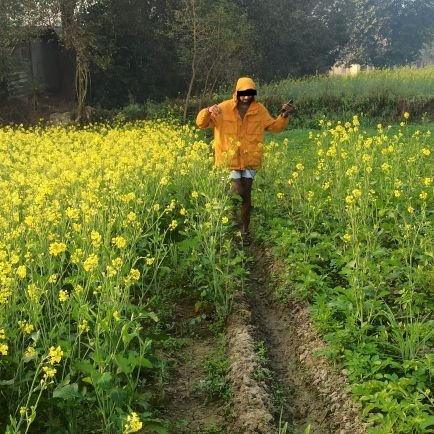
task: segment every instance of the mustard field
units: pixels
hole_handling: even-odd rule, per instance
[[[217,315],[223,317],[230,309],[232,288],[237,285],[238,259],[231,254],[232,247],[227,236],[229,221],[227,186],[224,175],[212,170],[211,147],[198,139],[195,129],[163,121],[130,124],[122,127],[90,126],[81,129],[58,127],[0,128],[0,232],[0,426],[4,433],[41,432],[49,427],[57,432],[92,432],[96,429],[104,433],[135,432],[146,426],[163,430],[151,411],[148,382],[160,369],[160,359],[155,353],[161,339],[151,335],[160,329],[159,309],[175,294],[179,297],[188,296],[200,303],[216,305]]]
[[[168,426],[155,409],[156,396],[162,393],[165,350],[174,344],[168,333],[174,304],[189,298],[199,313],[207,308],[222,323],[230,311],[234,292],[244,286],[245,258],[232,223],[230,188],[226,174],[213,168],[212,144],[206,142],[195,128],[163,119],[115,126],[91,125],[84,127],[5,127],[0,130],[0,429],[7,433],[129,433],[142,431],[168,432]],[[265,144],[265,164],[255,181],[252,230],[255,240],[273,247],[274,256],[284,263],[284,273],[278,276],[277,296],[284,302],[292,298],[308,300],[316,329],[328,345],[325,356],[346,374],[371,433],[433,433],[434,322],[433,137],[427,126],[410,126],[411,115],[405,112],[400,125],[378,125],[375,130],[364,131],[357,116],[342,122],[321,121],[317,128],[307,133],[288,132]]]
[[[320,121],[320,129],[306,133],[309,138],[293,152],[287,138],[269,145],[268,160],[257,186],[258,229],[263,240],[270,240],[275,246],[275,252],[285,263],[278,294],[283,300],[301,298],[310,301],[312,317],[318,331],[328,345],[323,354],[348,375],[353,396],[361,404],[362,413],[369,425],[368,433],[421,433],[434,432],[434,401],[432,396],[434,372],[434,324],[433,320],[434,268],[434,184],[433,165],[434,143],[431,124],[409,125],[411,115],[406,111],[398,125],[379,125],[368,131],[361,127],[357,116],[342,122]]]

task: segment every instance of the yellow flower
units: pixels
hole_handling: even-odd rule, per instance
[[[424,156],[428,156],[432,153],[431,152],[428,148],[423,148],[421,151],[422,155]]]
[[[383,163],[381,166],[381,168],[384,173],[388,173],[390,170],[392,166],[391,165],[387,163]]]
[[[347,195],[345,199],[345,202],[348,204],[352,204],[354,201],[354,196],[350,195]]]
[[[169,182],[169,178],[165,176],[163,177],[162,177],[160,181],[160,185],[164,186],[168,184]]]
[[[360,126],[359,120],[357,115],[354,115],[352,121],[353,126],[356,127]]]
[[[296,169],[300,171],[303,171],[304,169],[304,165],[301,163],[297,163],[296,165]]]
[[[28,346],[24,354],[24,358],[27,360],[30,360],[35,358],[37,354],[37,353],[36,349],[32,346]]]
[[[57,282],[57,278],[58,278],[57,274],[54,274],[50,275],[48,279],[48,283],[49,283],[53,284]]]
[[[221,220],[222,222],[222,224],[227,224],[229,221],[228,217],[224,216],[223,216]]]
[[[24,218],[24,222],[27,226],[32,227],[36,226],[35,225],[35,217],[30,215],[29,215]]]
[[[132,412],[131,414],[127,416],[127,418],[126,422],[124,426],[124,434],[134,433],[138,431],[142,428],[143,424],[140,420],[137,414],[138,413]]]
[[[406,119],[409,119],[410,115],[408,112],[404,112],[403,116],[405,120]]]
[[[129,212],[127,216],[127,221],[131,223],[137,220],[137,216],[136,213],[132,212]]]
[[[32,283],[27,286],[27,288],[26,293],[28,298],[33,301],[37,301],[42,291],[33,283]]]
[[[27,334],[31,334],[33,332],[34,328],[35,327],[31,324],[26,321],[28,320],[24,320],[22,321],[18,321],[18,324],[23,332],[23,333]]]
[[[47,366],[44,366],[42,369],[44,373],[43,378],[46,379],[53,378],[55,375],[57,371],[56,368],[51,367]]]
[[[68,301],[69,297],[69,295],[68,291],[62,289],[59,291],[58,298],[60,303],[64,303],[64,302]]]
[[[352,192],[352,196],[354,196],[354,198],[358,198],[360,197],[362,193],[361,190],[357,189],[353,189]]]
[[[78,284],[77,284],[74,289],[77,294],[78,294],[82,293],[84,289],[82,285]]]
[[[310,202],[311,202],[314,196],[314,192],[312,191],[308,191],[307,196],[307,201]]]
[[[423,179],[422,183],[424,186],[428,186],[432,184],[432,179],[434,179],[430,177],[426,177],[424,178]]]
[[[350,234],[346,233],[342,236],[342,239],[345,243],[349,243],[347,242],[351,241],[352,237]]]
[[[410,214],[414,213],[414,208],[410,206],[407,208],[408,213]]]
[[[25,278],[27,273],[26,266],[22,265],[18,267],[16,271],[17,276],[21,278]]]
[[[71,262],[74,264],[78,264],[80,261],[84,253],[83,250],[78,248],[79,249],[74,250],[73,254],[71,256]]]
[[[428,193],[426,191],[422,191],[419,195],[419,198],[422,200],[426,200],[428,196]]]
[[[8,344],[3,342],[4,343],[0,343],[0,355],[6,356],[7,354],[8,356],[8,348],[9,350]]]
[[[140,271],[136,269],[132,268],[129,273],[129,275],[128,277],[132,280],[138,281],[140,278]]]
[[[152,209],[157,212],[160,210],[160,204],[157,203],[153,205]]]
[[[350,178],[357,174],[359,169],[358,168],[356,165],[352,165],[346,172],[346,176],[350,177]]]
[[[91,272],[95,270],[98,265],[99,261],[98,257],[96,254],[92,254],[88,256],[88,258],[84,261],[83,266],[84,270],[88,272]]]
[[[153,264],[155,260],[155,258],[153,257],[147,256],[146,259],[146,265],[150,266],[153,265]]]
[[[112,265],[116,270],[120,270],[123,264],[123,260],[119,257],[116,258],[112,260]]]
[[[97,248],[101,245],[102,241],[102,237],[100,233],[98,231],[92,230],[91,232],[91,236],[90,236],[93,247]]]
[[[55,346],[51,346],[49,350],[48,357],[49,355],[49,363],[53,365],[56,363],[60,363],[61,360],[64,353],[60,346],[54,347]]]
[[[125,248],[127,243],[125,238],[121,237],[123,236],[119,236],[117,237],[113,237],[112,240],[112,244],[116,246],[117,248],[121,249]]]
[[[117,270],[113,267],[109,265],[107,265],[106,268],[106,273],[107,277],[113,277],[117,274]]]
[[[197,199],[199,195],[197,191],[193,191],[191,194],[192,198]]]
[[[394,195],[397,199],[398,198],[400,197],[402,192],[400,191],[402,190],[394,190]]]
[[[81,231],[82,227],[82,225],[81,224],[73,223],[72,226],[73,231],[78,233],[79,232]]]
[[[84,318],[81,322],[80,324],[79,322],[77,329],[78,327],[79,334],[81,334],[87,332],[89,329],[88,321],[85,319]]]
[[[284,197],[284,193],[280,192],[279,191],[276,195],[279,200],[283,199]]]
[[[118,311],[114,311],[112,315],[115,320],[115,321],[119,321],[120,319],[120,315]]]
[[[27,407],[22,406],[21,408],[20,406],[19,412],[20,416],[24,416],[26,415],[28,411]]]
[[[178,224],[176,220],[172,220],[172,221],[169,225],[169,230],[172,231],[178,226]]]
[[[57,256],[65,252],[67,248],[66,244],[61,242],[54,242],[49,245],[49,254],[53,256]]]
[[[328,190],[330,186],[330,182],[328,181],[327,181],[322,184],[322,188],[324,191]]]

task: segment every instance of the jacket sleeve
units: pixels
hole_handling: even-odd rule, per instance
[[[209,113],[208,108],[203,108],[198,114],[196,119],[196,123],[198,127],[202,129],[209,128],[214,128],[215,124],[212,118],[211,113]]]
[[[279,115],[276,119],[272,118],[268,111],[265,107],[263,107],[264,111],[265,123],[265,130],[273,133],[277,133],[283,131],[287,126],[289,122],[289,119]]]

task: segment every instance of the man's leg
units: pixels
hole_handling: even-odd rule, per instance
[[[243,233],[246,234],[249,232],[250,217],[251,209],[251,196],[253,180],[252,178],[246,178],[242,177],[240,181],[241,181],[241,191],[242,189],[241,195],[242,199],[241,210],[241,228]]]
[[[232,192],[232,211],[233,219],[236,223],[238,226],[240,223],[240,219],[239,215],[240,205],[243,201],[243,189],[242,178],[238,178],[236,179],[232,179],[232,184],[231,188]]]

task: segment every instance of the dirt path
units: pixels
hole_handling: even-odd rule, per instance
[[[324,345],[312,329],[307,307],[298,301],[286,306],[275,300],[271,275],[279,269],[279,265],[264,247],[251,246],[248,253],[254,258],[249,265],[250,273],[247,294],[240,293],[235,297],[234,308],[226,329],[227,355],[230,367],[228,375],[232,388],[232,398],[230,402],[211,402],[197,386],[207,376],[203,365],[216,348],[216,339],[208,332],[192,337],[177,357],[178,364],[171,372],[172,379],[166,388],[165,416],[176,423],[176,428],[170,432],[181,434],[304,434],[365,434],[365,428],[358,417],[359,411],[346,391],[348,386],[344,373],[334,371],[325,359],[314,355]],[[283,429],[285,421],[288,429]]]
[[[225,422],[226,404],[222,399],[210,397],[206,388],[200,386],[208,377],[208,373],[205,368],[206,362],[212,358],[218,347],[218,340],[210,331],[210,323],[203,312],[196,312],[194,300],[184,298],[174,307],[173,318],[173,334],[176,338],[177,346],[163,356],[169,361],[163,388],[164,396],[160,405],[162,419],[172,422],[169,430],[170,434],[226,434]]]
[[[366,432],[358,417],[358,410],[346,391],[348,385],[344,376],[334,371],[325,359],[313,355],[324,346],[311,327],[309,314],[306,306],[298,301],[286,306],[274,299],[271,275],[278,266],[267,250],[256,246],[250,249],[253,259],[251,266],[250,290],[248,297],[252,313],[252,321],[255,326],[257,339],[265,343],[268,365],[272,373],[274,382],[279,388],[281,409],[273,409],[281,414],[284,421],[288,422],[288,433],[303,433],[307,431],[317,434],[333,433],[351,434]]]
[[[187,345],[181,349],[176,358],[175,365],[171,370],[171,380],[165,389],[165,404],[164,411],[165,417],[173,422],[172,433],[180,434],[224,433],[225,427],[225,410],[223,402],[210,400],[205,391],[200,388],[200,382],[206,380],[207,376],[204,367],[205,362],[210,358],[216,344],[215,339],[209,336],[196,336],[189,338]]]

